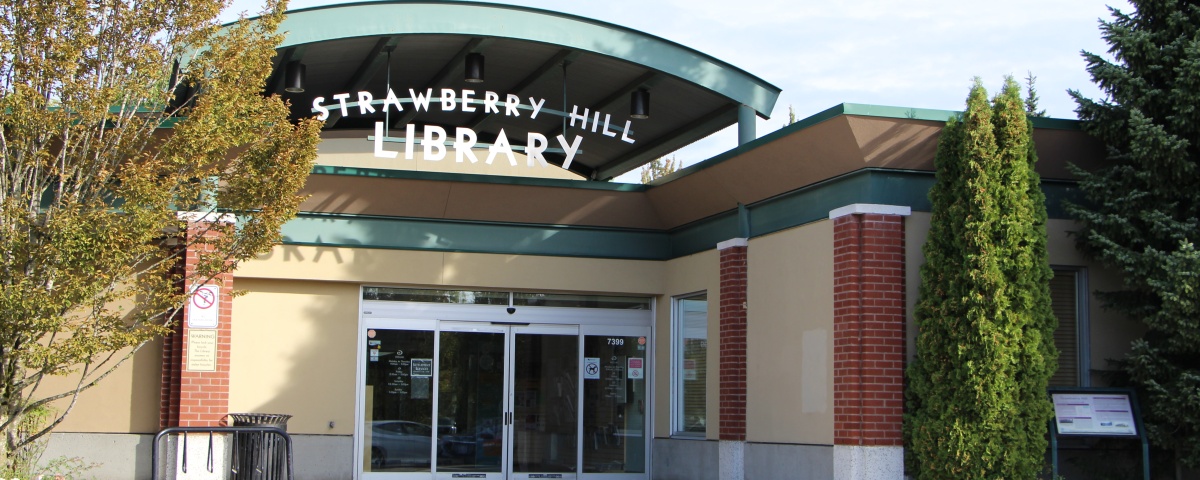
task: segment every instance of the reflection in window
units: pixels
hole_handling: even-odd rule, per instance
[[[673,413],[672,430],[673,435],[703,437],[706,432],[706,375],[708,311],[706,292],[689,296],[676,298],[674,307],[672,351],[673,357],[673,376],[674,380],[672,406]]]

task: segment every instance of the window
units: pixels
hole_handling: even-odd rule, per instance
[[[673,385],[672,390],[672,433],[676,436],[693,436],[703,438],[706,433],[706,372],[708,324],[708,306],[706,292],[675,298],[673,311],[672,366]]]
[[[1050,386],[1090,386],[1087,304],[1087,270],[1080,268],[1054,267],[1054,278],[1050,281],[1051,305],[1059,324],[1054,334],[1054,343],[1059,353],[1057,370],[1050,380]]]

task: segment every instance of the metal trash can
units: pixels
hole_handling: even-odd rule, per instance
[[[278,480],[287,478],[288,463],[285,440],[275,435],[259,432],[235,433],[232,464],[233,478],[240,480]],[[286,432],[287,422],[292,415],[259,413],[232,413],[228,415],[234,420],[231,426],[265,426],[278,427]]]

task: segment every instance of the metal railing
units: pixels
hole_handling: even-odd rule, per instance
[[[161,464],[160,447],[164,436],[171,434],[183,434],[178,467],[185,475],[189,470],[187,441],[190,433],[208,433],[208,445],[204,468],[210,473],[215,473],[217,467],[213,437],[214,434],[230,434],[235,440],[232,444],[232,460],[228,468],[235,478],[277,478],[277,474],[286,468],[286,480],[293,480],[293,445],[290,437],[282,428],[271,426],[233,426],[229,427],[169,427],[159,432],[155,438],[152,451],[152,459],[153,465],[152,480],[158,480]],[[246,464],[238,456],[246,454],[252,455],[252,461],[261,462],[263,467],[257,472],[238,472],[239,465]],[[284,466],[277,463],[278,456],[274,448],[280,440],[283,444],[285,453]],[[252,446],[247,450],[247,445],[241,444],[250,438]],[[256,475],[265,472],[267,476]],[[268,441],[268,436],[275,437]],[[173,471],[168,468],[163,471]],[[253,436],[245,434],[258,434]]]

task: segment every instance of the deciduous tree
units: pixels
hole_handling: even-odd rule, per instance
[[[290,123],[286,104],[278,96],[264,96],[264,80],[270,74],[284,4],[272,0],[264,17],[222,29],[215,19],[224,5],[221,0],[32,0],[0,3],[0,435],[0,456],[10,470],[20,450],[46,434],[68,414],[80,392],[98,383],[148,341],[167,332],[190,284],[202,283],[270,249],[279,239],[280,226],[297,212],[299,191],[314,160],[319,124],[311,122]],[[18,429],[26,413],[54,402],[59,413],[40,428]],[[184,249],[201,253],[195,272],[185,279],[175,268]],[[216,216],[237,221],[200,222],[189,236],[186,220]],[[63,390],[50,390],[49,383],[72,385]],[[67,382],[48,382],[54,376],[68,378]]]
[[[640,171],[642,184],[648,184],[656,179],[667,175],[676,171],[680,168],[680,162],[674,157],[660,157],[643,166]]]

